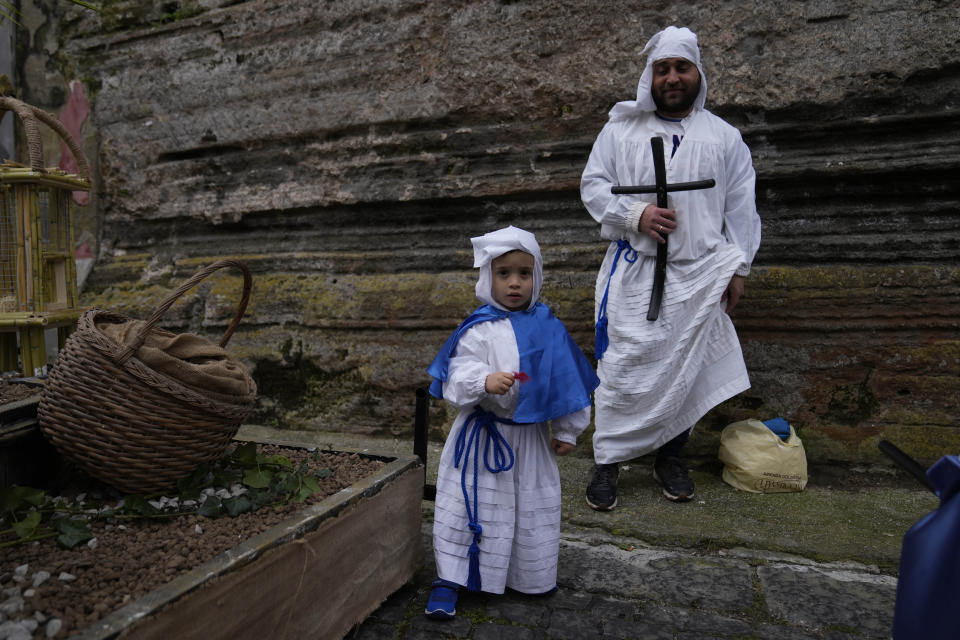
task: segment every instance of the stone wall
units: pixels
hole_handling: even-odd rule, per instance
[[[410,436],[415,388],[427,382],[424,369],[450,330],[474,305],[469,237],[511,223],[536,232],[544,250],[547,274],[543,298],[568,325],[586,352],[592,353],[592,289],[604,246],[578,198],[578,179],[593,140],[613,102],[634,97],[646,38],[666,24],[687,24],[699,34],[709,86],[708,107],[740,127],[754,155],[764,237],[744,299],[734,313],[754,387],[705,417],[697,441],[708,452],[723,425],[738,418],[785,416],[798,428],[812,459],[873,460],[881,434],[927,462],[960,448],[960,181],[960,9],[947,1],[836,0],[668,3],[395,0],[114,2],[100,15],[60,2],[30,0],[36,21],[19,70],[25,98],[55,111],[66,107],[69,80],[79,81],[91,102],[83,136],[93,137],[99,177],[93,219],[97,264],[85,286],[84,301],[143,317],[181,279],[220,256],[241,257],[256,274],[252,305],[229,347],[253,366],[263,396],[258,419],[291,428],[346,430]],[[217,334],[228,321],[240,280],[224,275],[201,287],[165,318],[169,328]],[[435,426],[448,420],[441,403],[433,404]]]

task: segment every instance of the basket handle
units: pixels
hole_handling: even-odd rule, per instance
[[[67,145],[77,163],[80,174],[88,182],[92,182],[90,167],[82,150],[64,126],[54,115],[9,96],[0,96],[0,119],[6,111],[13,111],[22,123],[26,136],[31,169],[42,173],[46,173],[43,163],[42,141],[36,121],[40,120],[54,130]]]
[[[217,270],[227,267],[235,267],[243,273],[244,280],[242,296],[234,316],[219,343],[219,347],[225,347],[234,332],[238,326],[246,309],[252,288],[252,278],[249,270],[245,263],[231,259],[224,259],[213,263],[197,272],[161,302],[134,338],[132,344],[121,347],[115,356],[117,363],[122,365],[142,346],[147,336],[161,318],[185,292]]]

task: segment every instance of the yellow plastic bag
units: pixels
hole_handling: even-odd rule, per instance
[[[789,437],[785,442],[760,420],[751,419],[730,424],[722,431],[719,450],[719,458],[725,465],[722,474],[723,480],[735,488],[756,493],[795,492],[802,491],[807,483],[807,464],[803,445],[791,426]]]

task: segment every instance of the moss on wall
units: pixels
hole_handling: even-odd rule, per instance
[[[353,430],[380,434],[409,432],[413,423],[413,390],[429,382],[424,370],[451,330],[477,303],[473,294],[474,272],[380,274],[294,273],[255,273],[253,292],[246,316],[228,348],[253,368],[262,396],[258,419],[281,426],[327,430]],[[929,432],[929,444],[915,448],[925,456],[953,443],[942,434],[952,432],[958,400],[955,394],[960,363],[960,340],[943,338],[925,342],[902,335],[892,342],[885,333],[798,331],[788,338],[765,324],[758,328],[750,318],[771,308],[764,301],[820,281],[821,269],[776,269],[757,269],[750,281],[750,308],[735,318],[745,347],[753,388],[710,411],[701,422],[693,450],[713,451],[722,428],[744,418],[766,419],[780,415],[790,420],[806,442],[809,455],[822,460],[878,460],[874,442],[884,433],[919,444]],[[102,284],[83,298],[85,303],[144,318],[185,278],[212,260],[200,258],[185,259],[166,269],[151,269],[144,255],[130,255],[103,266],[108,274],[129,274],[146,268],[147,277]],[[224,269],[187,294],[164,316],[163,325],[174,330],[192,330],[217,340],[235,312],[242,278]],[[593,273],[553,271],[546,280],[543,298],[568,325],[587,354],[592,354]],[[895,276],[929,287],[954,273],[915,267],[908,276],[899,276],[903,269],[837,270],[865,292],[877,289],[866,284],[888,282]],[[454,417],[441,402],[432,407],[433,427],[442,430]],[[835,274],[825,278],[847,293],[848,304],[857,305],[853,288]],[[792,410],[781,403],[785,392],[796,395]],[[854,320],[851,313],[847,326],[873,319]],[[787,343],[796,354],[783,352]]]

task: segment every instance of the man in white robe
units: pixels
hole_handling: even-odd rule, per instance
[[[602,383],[595,393],[594,473],[587,490],[587,504],[600,511],[615,508],[619,463],[657,450],[654,474],[668,500],[684,501],[694,497],[694,486],[682,458],[682,450],[696,421],[717,404],[750,387],[736,331],[728,315],[739,299],[760,241],[760,220],[755,207],[755,177],[751,155],[738,130],[704,108],[707,86],[696,37],[689,29],[669,27],[652,37],[643,51],[649,55],[638,85],[637,100],[616,103],[596,141],[582,176],[581,197],[591,216],[601,224],[601,237],[611,241],[597,278],[598,374]],[[650,140],[655,135],[664,139],[667,183],[715,179],[714,188],[671,192],[667,208],[657,208],[655,195],[612,195],[611,186],[651,185],[656,183]],[[669,237],[665,286],[659,318],[647,321],[657,246]]]

